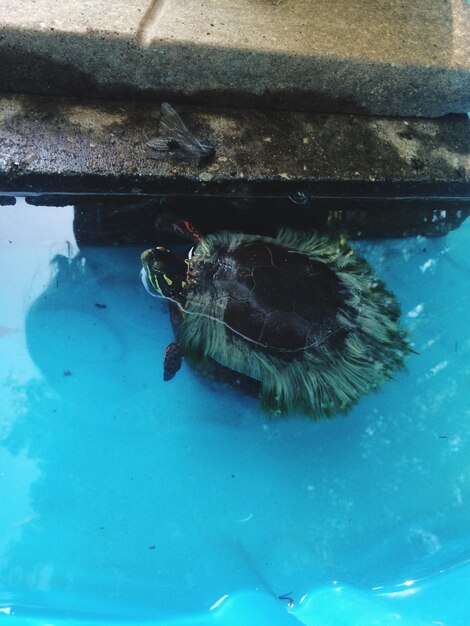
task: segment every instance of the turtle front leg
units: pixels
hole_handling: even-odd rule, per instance
[[[165,351],[164,358],[164,368],[163,377],[164,381],[168,381],[172,379],[180,368],[182,363],[182,355],[180,347],[179,342],[175,341],[168,345]]]

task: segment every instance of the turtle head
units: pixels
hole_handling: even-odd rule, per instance
[[[141,256],[143,268],[141,274],[144,285],[151,295],[158,295],[181,303],[187,282],[187,271],[188,267],[187,262],[171,252],[161,247],[157,247],[144,251]]]

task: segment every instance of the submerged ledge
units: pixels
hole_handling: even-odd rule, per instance
[[[145,141],[157,134],[161,108],[155,103],[103,101],[23,95],[0,96],[0,192],[5,196],[25,194],[31,204],[72,204],[71,194],[80,197],[72,202],[89,216],[90,233],[111,219],[113,208],[122,207],[134,225],[137,215],[144,231],[157,210],[180,210],[219,229],[238,215],[243,223],[261,227],[274,223],[279,215],[293,225],[332,225],[328,214],[336,211],[367,212],[360,220],[362,235],[384,233],[391,236],[407,233],[441,234],[462,221],[470,209],[470,121],[465,114],[437,119],[400,119],[347,115],[182,106],[176,107],[189,128],[199,137],[206,137],[217,147],[214,163],[201,167],[170,160],[153,160]],[[397,209],[402,217],[396,222]]]

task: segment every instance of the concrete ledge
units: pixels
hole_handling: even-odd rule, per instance
[[[470,110],[470,8],[466,0],[396,0],[372,4],[363,0],[256,0],[205,0],[197,3],[186,0],[114,0],[112,7],[104,0],[77,3],[69,0],[52,5],[48,0],[2,0],[0,19],[0,90],[99,97],[107,96],[134,97],[218,105],[373,114],[379,115],[431,117]]]
[[[424,196],[465,197],[470,194],[470,121],[466,115],[434,119],[399,119],[298,112],[269,112],[220,108],[176,107],[195,135],[210,138],[217,151],[215,163],[204,168],[170,160],[153,160],[145,141],[158,133],[160,106],[152,103],[107,102],[25,95],[7,95],[0,98],[0,180],[3,190],[56,191],[97,191],[135,193],[215,191],[255,193],[262,190],[290,192],[303,191],[318,195]]]

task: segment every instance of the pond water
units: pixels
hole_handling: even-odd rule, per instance
[[[145,245],[78,247],[73,233],[73,207],[30,207],[20,197],[14,207],[0,206],[0,614],[53,621],[62,618],[155,621],[159,623],[208,623],[236,598],[250,598],[243,624],[262,624],[256,612],[261,606],[269,624],[362,624],[381,623],[422,624],[468,624],[470,588],[470,366],[469,272],[470,220],[445,236],[352,242],[397,297],[415,352],[407,358],[407,369],[360,402],[348,415],[312,422],[299,415],[278,420],[262,413],[257,402],[223,385],[204,380],[184,364],[173,381],[162,381],[164,349],[174,339],[165,302],[148,296],[140,280],[140,255]]]

